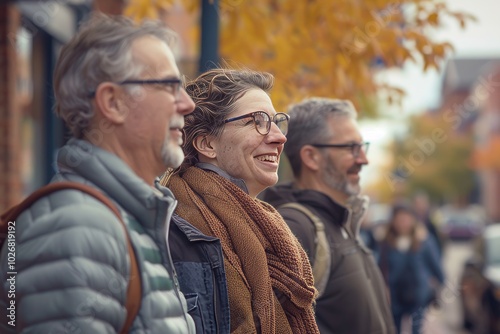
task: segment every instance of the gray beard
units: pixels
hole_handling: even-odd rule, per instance
[[[179,167],[182,163],[184,159],[184,154],[181,147],[180,147],[176,145],[171,147],[170,148],[168,143],[164,143],[161,154],[162,160],[165,165],[165,167],[170,168],[175,168]]]
[[[354,195],[358,195],[360,193],[361,189],[359,184],[355,184],[349,183],[346,177],[338,173],[333,167],[329,166],[324,172],[322,178],[326,185],[333,189],[337,190],[341,192],[350,196]]]

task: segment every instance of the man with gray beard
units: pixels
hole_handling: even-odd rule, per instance
[[[52,187],[67,181],[79,189],[67,188],[39,197],[17,217],[15,223],[15,265],[10,265],[10,271],[15,271],[15,294],[9,294],[7,267],[11,250],[4,246],[0,253],[1,278],[0,299],[0,333],[150,333],[195,334],[195,322],[187,312],[187,302],[179,290],[166,236],[177,203],[170,190],[160,185],[158,177],[165,169],[178,167],[185,158],[181,147],[184,116],[194,111],[194,103],[183,88],[180,72],[169,44],[175,35],[160,22],[146,21],[139,25],[124,17],[110,17],[96,14],[81,26],[77,34],[62,48],[55,68],[54,85],[56,114],[63,119],[72,136],[57,154],[57,172],[52,181]],[[93,198],[96,192],[115,205],[106,206],[104,200]]]
[[[380,271],[370,250],[360,241],[359,230],[362,218],[368,206],[368,197],[360,195],[359,174],[363,166],[368,164],[367,155],[368,143],[363,141],[356,120],[356,110],[350,101],[321,98],[310,98],[289,108],[290,119],[286,145],[284,150],[289,161],[295,178],[293,183],[280,185],[267,189],[260,197],[277,208],[306,251],[311,262],[319,295],[316,306],[316,318],[321,333],[370,334],[395,333],[386,290]]]

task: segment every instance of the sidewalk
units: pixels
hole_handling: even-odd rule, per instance
[[[443,308],[430,307],[426,312],[425,321],[423,328],[422,334],[468,334],[468,332],[461,329],[459,324],[451,323],[456,321],[452,321],[446,316],[450,314]],[[401,332],[401,334],[412,334],[411,331],[410,322],[406,321],[403,325]]]

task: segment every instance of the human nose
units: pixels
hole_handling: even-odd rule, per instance
[[[265,137],[269,139],[269,142],[273,142],[281,144],[284,144],[287,140],[286,136],[285,136],[281,130],[275,122],[271,122],[271,127],[269,132],[267,136]]]
[[[176,103],[178,107],[177,109],[178,113],[183,114],[181,115],[186,115],[192,112],[193,111],[195,107],[195,103],[183,88],[180,88],[180,90],[178,94],[178,99],[177,97]]]
[[[355,157],[356,163],[360,164],[361,165],[367,165],[369,162],[367,158],[367,153],[363,147],[360,147],[360,148],[357,155]]]

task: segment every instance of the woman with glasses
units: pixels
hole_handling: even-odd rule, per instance
[[[230,333],[318,333],[312,306],[316,292],[307,256],[277,211],[272,206],[255,198],[259,193],[278,181],[277,169],[287,134],[289,115],[275,111],[269,95],[274,80],[271,74],[244,70],[215,69],[201,75],[186,86],[186,91],[196,103],[196,110],[185,118],[184,162],[177,170],[167,173],[161,181],[173,191],[178,201],[176,213],[180,216],[169,237],[181,289],[188,299],[188,309],[194,310],[193,316],[204,333],[225,332],[224,320],[230,320]],[[222,249],[223,261],[218,263],[217,250]],[[209,252],[210,264],[203,263],[203,257]],[[213,269],[209,275],[202,267]]]

